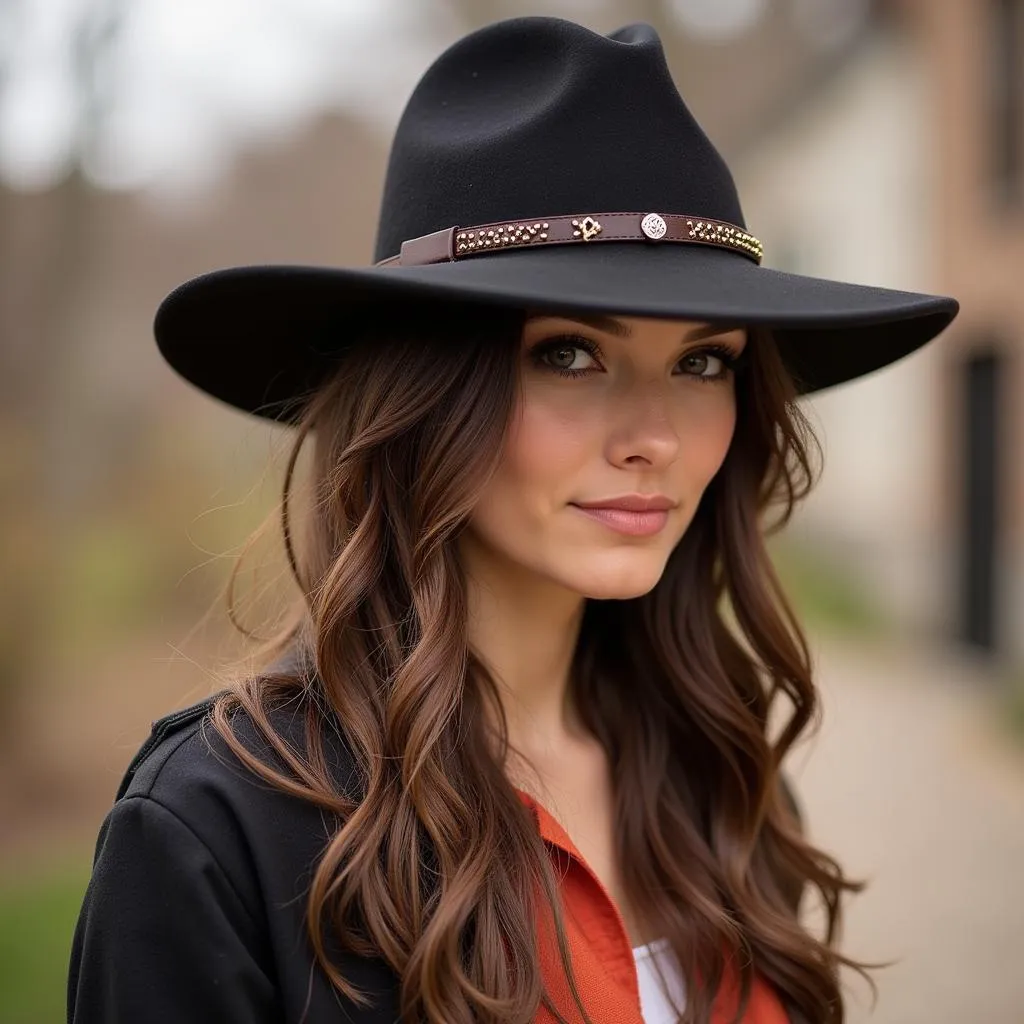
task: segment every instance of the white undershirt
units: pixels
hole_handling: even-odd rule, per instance
[[[671,952],[667,938],[661,938],[650,943],[633,948],[641,1000],[641,1010],[645,1024],[676,1024],[677,1016],[663,993],[655,965],[655,960],[660,966],[670,991],[681,1011],[685,1006],[685,987],[675,959]]]

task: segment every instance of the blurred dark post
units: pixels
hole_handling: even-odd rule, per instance
[[[94,142],[107,107],[107,59],[121,22],[122,0],[95,0],[74,15],[68,58],[74,84],[74,130],[65,178],[47,194],[24,197],[0,188],[0,442],[3,446],[3,500],[0,516],[5,583],[0,600],[0,731],[5,741],[13,738],[19,693],[32,685],[46,665],[47,641],[69,528],[77,520],[82,491],[79,469],[87,461],[83,447],[87,442],[76,416],[82,402],[74,375],[78,315],[83,283],[87,276],[92,194],[81,167]],[[26,18],[27,4],[6,0],[0,5],[5,45],[0,60],[0,88]]]
[[[1002,464],[1000,383],[1002,375],[999,354],[993,349],[980,352],[967,360],[964,366],[963,396],[965,443],[962,460],[964,480],[962,521],[964,525],[962,577],[961,640],[972,646],[991,653],[996,645],[996,615],[998,572],[997,542],[1001,532],[997,519],[1000,503],[998,467]]]

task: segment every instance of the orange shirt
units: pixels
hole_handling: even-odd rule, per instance
[[[636,968],[629,936],[616,906],[567,833],[544,806],[523,791],[516,790],[521,800],[531,810],[552,857],[556,876],[560,878],[566,933],[580,996],[596,1024],[643,1024]],[[553,936],[543,930],[539,936],[540,956],[545,984],[553,1002],[570,1022],[582,1021],[566,980]],[[788,1017],[771,985],[757,976],[743,1024],[788,1024]],[[728,973],[712,1015],[712,1024],[727,1024],[738,1005],[737,990],[730,988]],[[534,1024],[553,1024],[555,1017],[542,1005]]]

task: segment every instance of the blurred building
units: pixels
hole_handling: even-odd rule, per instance
[[[941,633],[1014,661],[1024,656],[1024,311],[1024,0],[902,0],[879,7],[854,44],[832,66],[811,68],[798,94],[769,114],[733,162],[749,226],[766,242],[766,264],[802,273],[898,288],[951,293],[961,300],[961,316],[941,339],[890,368],[806,400],[824,445],[825,473],[796,528],[863,581],[900,622],[927,633]]]

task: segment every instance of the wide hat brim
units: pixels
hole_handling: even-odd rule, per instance
[[[298,418],[301,397],[313,391],[328,376],[354,327],[369,321],[385,327],[390,312],[424,303],[425,315],[443,315],[444,303],[476,303],[559,312],[591,312],[771,327],[800,394],[807,394],[865,375],[909,354],[939,334],[956,316],[959,304],[952,297],[895,290],[788,273],[761,266],[744,256],[711,246],[606,242],[535,249],[512,249],[454,261],[415,266],[370,267],[246,266],[214,271],[180,285],[160,304],[155,321],[156,344],[174,370],[201,390],[245,412],[288,423]]]

